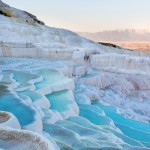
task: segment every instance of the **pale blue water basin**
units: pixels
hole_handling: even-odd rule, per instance
[[[96,107],[95,110],[91,108],[87,105],[84,105],[84,108],[82,104],[81,107],[79,104],[80,112],[80,116],[81,116],[88,119],[88,120],[97,125],[110,125],[112,124],[112,120],[108,118],[108,117],[103,114],[102,115],[102,111],[100,108],[99,111]]]
[[[16,116],[18,120],[21,125],[21,126],[25,126],[34,122],[34,117],[36,112],[31,108],[24,103],[23,102],[22,100],[17,97],[8,90],[6,86],[0,85],[0,110],[2,111],[6,111],[10,112]]]
[[[11,72],[13,75],[13,79],[20,84],[16,87],[16,91],[18,88],[22,88],[29,87],[33,84],[29,83],[30,81],[38,79],[40,76],[38,75],[33,74],[20,71],[8,71]]]
[[[114,128],[111,126],[97,126],[93,124],[88,120],[85,118],[81,117],[77,116],[79,117],[70,117],[68,120],[75,123],[80,125],[81,126],[91,129],[96,130],[94,131],[98,131],[102,132],[101,131],[107,135],[109,132],[112,133],[123,140],[125,142],[132,146],[135,146],[144,147],[141,143],[131,138],[130,138],[123,134],[119,132]]]
[[[113,120],[115,124],[123,133],[129,137],[130,137],[136,140],[143,142],[148,142],[149,144],[150,140],[150,125],[145,123],[129,119],[126,118],[122,115],[117,113],[116,109],[114,107],[110,106],[105,106],[99,102],[95,102],[97,103],[94,103],[94,105],[99,106],[103,111],[104,109],[104,111],[106,115],[107,116]]]
[[[73,102],[72,100],[68,98],[69,91],[67,90],[62,90],[64,91],[54,92],[46,96],[50,102],[51,106],[51,109],[55,110],[59,112],[64,112],[70,109],[70,105],[74,103]]]
[[[49,88],[47,87],[57,86],[61,86],[61,85],[66,83],[66,82],[70,81],[70,79],[65,77],[61,74],[60,75],[59,71],[51,69],[47,70],[42,70],[35,72],[39,74],[43,77],[43,78],[42,82],[35,83],[35,86],[37,90],[44,89]]]
[[[130,137],[139,141],[148,142],[149,144],[150,140],[150,134],[139,131],[136,130],[127,126],[122,125],[117,123],[115,123],[116,127],[117,127],[126,135]]]
[[[6,71],[2,71],[3,78],[2,76],[1,82],[8,83],[6,84],[11,84],[12,83],[11,74],[10,72]]]
[[[91,105],[83,104],[78,105],[80,106],[80,109],[89,109],[101,115],[104,115],[104,111],[97,106],[95,105]]]
[[[16,92],[19,94],[24,95],[25,95],[31,98],[32,102],[34,102],[38,100],[43,98],[40,94],[33,91],[27,90],[23,91]]]
[[[80,77],[83,78],[88,78],[95,77],[99,75],[99,73],[96,73],[92,74],[86,74]]]
[[[17,81],[16,82],[23,83],[30,82],[28,81],[33,80],[39,78],[39,76],[34,74],[27,73],[19,71],[13,71],[13,79]]]
[[[76,118],[74,121],[70,121],[64,120],[59,121],[55,124],[57,124],[65,128],[73,131],[77,133],[81,136],[86,137],[90,137],[91,139],[89,140],[93,141],[97,141],[95,142],[97,143],[104,146],[104,145],[110,147],[114,146],[113,145],[112,143],[113,143],[109,138],[110,134],[112,133],[123,140],[125,142],[132,146],[137,147],[143,147],[145,146],[139,143],[139,142],[127,137],[127,136],[124,135],[117,131],[111,127],[107,127],[109,128],[105,129],[104,130],[105,126],[101,126],[101,129],[98,125],[96,130],[96,128],[91,128],[87,127],[88,123],[86,120],[80,120],[82,122],[78,122],[79,120],[77,119],[78,121],[76,122]],[[84,125],[83,126],[82,121],[84,121]],[[124,145],[124,146],[126,145],[122,144],[120,145]],[[115,144],[117,144],[116,142]]]
[[[103,111],[104,109],[105,114],[109,117],[116,123],[125,125],[137,130],[141,130],[139,131],[150,133],[150,124],[148,124],[141,122],[125,118],[123,115],[117,113],[117,111],[114,107],[110,106],[105,106],[99,102],[97,102],[93,105],[99,106]]]

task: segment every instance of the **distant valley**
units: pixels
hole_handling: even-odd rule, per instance
[[[123,30],[117,30],[109,31],[105,31],[94,33],[82,32],[78,32],[80,35],[84,37],[92,40],[98,42],[103,42],[115,44],[121,47],[129,49],[138,50],[148,53],[150,53],[150,31],[142,30],[129,29],[125,29]]]

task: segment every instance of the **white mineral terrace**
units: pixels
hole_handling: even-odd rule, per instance
[[[0,149],[5,150],[102,150],[146,150],[150,149],[150,56],[140,52],[129,51],[129,50],[103,46],[82,37],[68,30],[48,27],[32,15],[20,10],[11,7],[0,1],[0,88]]]

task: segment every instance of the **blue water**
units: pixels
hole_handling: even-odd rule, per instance
[[[56,86],[60,86],[65,83],[69,81],[67,80],[71,80],[67,78],[65,78],[61,73],[60,75],[59,71],[51,69],[47,70],[42,70],[35,72],[39,74],[40,74],[43,78],[42,82],[35,83],[35,86],[37,90],[45,89],[49,87]]]
[[[146,133],[145,133],[141,131],[136,130],[128,126],[126,126],[119,124],[115,123],[116,127],[117,127],[126,135],[130,137],[139,141],[146,142],[150,142],[150,134]]]
[[[97,103],[92,104],[98,106],[100,108],[105,112],[106,116],[107,116],[113,120],[115,124],[123,133],[129,137],[130,137],[136,140],[143,142],[150,142],[150,125],[145,123],[136,121],[129,119],[126,118],[122,115],[117,113],[117,112],[115,108],[110,106],[105,106],[101,103],[99,102],[95,102]]]
[[[31,98],[32,102],[36,101],[43,98],[42,97],[40,94],[33,91],[27,90],[23,91],[16,92],[19,94],[29,96]]]
[[[106,106],[99,102],[96,102],[91,105],[79,105],[80,111],[80,116],[68,118],[68,121],[60,121],[53,125],[51,124],[44,127],[45,131],[49,132],[51,136],[58,140],[63,141],[67,144],[70,144],[70,140],[72,143],[72,148],[79,143],[78,149],[82,147],[82,145],[85,150],[83,142],[85,141],[85,135],[89,139],[85,142],[89,144],[92,142],[92,134],[95,141],[100,138],[98,137],[101,136],[102,142],[107,142],[109,141],[108,146],[111,146],[111,141],[116,140],[112,138],[116,136],[124,141],[130,145],[134,146],[138,146],[142,149],[144,145],[150,149],[150,125],[145,123],[140,122],[125,118],[123,115],[117,113],[116,108],[111,106]],[[62,75],[56,70],[50,69],[43,69],[36,71],[36,67],[33,74],[20,71],[3,71],[4,76],[0,86],[0,110],[10,112],[16,116],[20,122],[21,126],[25,126],[30,124],[34,122],[36,113],[34,109],[24,103],[24,101],[9,91],[6,87],[13,83],[11,76],[13,73],[13,79],[21,84],[16,88],[25,87],[31,84],[28,82],[41,76],[43,77],[43,81],[35,84],[36,89],[44,89],[58,87],[65,83],[70,79],[66,78]],[[54,92],[46,96],[51,104],[51,109],[57,111],[62,114],[70,113],[71,106],[74,102],[71,98],[70,94],[68,90],[64,90],[59,92]],[[75,100],[80,100],[89,102],[91,99],[87,100],[85,94],[93,90],[87,86],[81,86],[76,84],[75,95]],[[42,98],[36,91],[31,91],[28,90],[16,92],[16,94],[25,95],[29,96],[33,102]],[[81,77],[82,78],[87,78],[96,77],[100,73],[94,75],[88,74]],[[22,64],[22,67],[26,68],[29,65]],[[110,141],[104,135],[102,138],[102,134],[110,137]],[[112,94],[109,95],[110,99],[108,100],[114,100],[113,98],[111,99]],[[82,136],[78,140],[78,135]],[[31,71],[33,66],[30,64]],[[95,135],[100,132],[100,135]],[[111,134],[116,135],[111,137]],[[37,74],[39,75],[34,75],[34,73]],[[103,96],[107,96],[107,94]]]
[[[19,71],[13,71],[13,80],[14,78],[16,82],[22,83],[26,83],[30,81],[31,80],[36,79],[40,76],[36,75],[27,73]]]
[[[103,125],[103,131],[107,132],[106,133],[106,136],[108,132],[111,132],[112,133],[123,140],[125,142],[133,146],[142,146],[143,148],[143,145],[139,142],[126,136],[123,134],[122,134],[115,129],[111,128],[113,127],[107,126],[106,125],[105,129]],[[98,131],[100,130],[101,132],[101,128],[98,127],[100,126],[95,126],[93,123],[92,125],[90,121],[85,118],[81,117],[72,117],[68,119],[70,121],[80,125],[81,126],[88,128],[93,129],[97,131],[98,129]],[[101,118],[96,118],[99,119]]]
[[[112,121],[108,117],[103,115],[100,109],[99,112],[97,108],[95,111],[89,108],[88,109],[88,104],[86,109],[86,105],[85,104],[83,108],[83,105],[80,106],[79,104],[80,112],[80,116],[87,118],[93,123],[97,125],[110,125]],[[101,119],[98,119],[99,118]]]
[[[10,112],[16,116],[18,120],[21,125],[21,126],[25,126],[32,123],[33,121],[34,123],[34,118],[35,112],[31,107],[26,105],[26,104],[23,103],[23,101],[8,91],[6,86],[0,85],[0,110],[5,111],[6,111]]]
[[[70,104],[73,104],[73,101],[68,98],[68,92],[70,91],[66,90],[62,90],[64,91],[54,92],[53,93],[46,96],[50,102],[51,106],[51,109],[55,110],[59,112],[64,112],[68,110],[69,110]]]

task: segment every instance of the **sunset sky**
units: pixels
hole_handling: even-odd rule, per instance
[[[48,25],[52,27],[66,28],[73,31],[88,32],[96,32],[106,30],[110,30],[127,28],[142,29],[150,30],[150,0],[29,0],[31,1],[25,0],[2,0],[6,3],[17,8],[22,9],[34,14]]]

